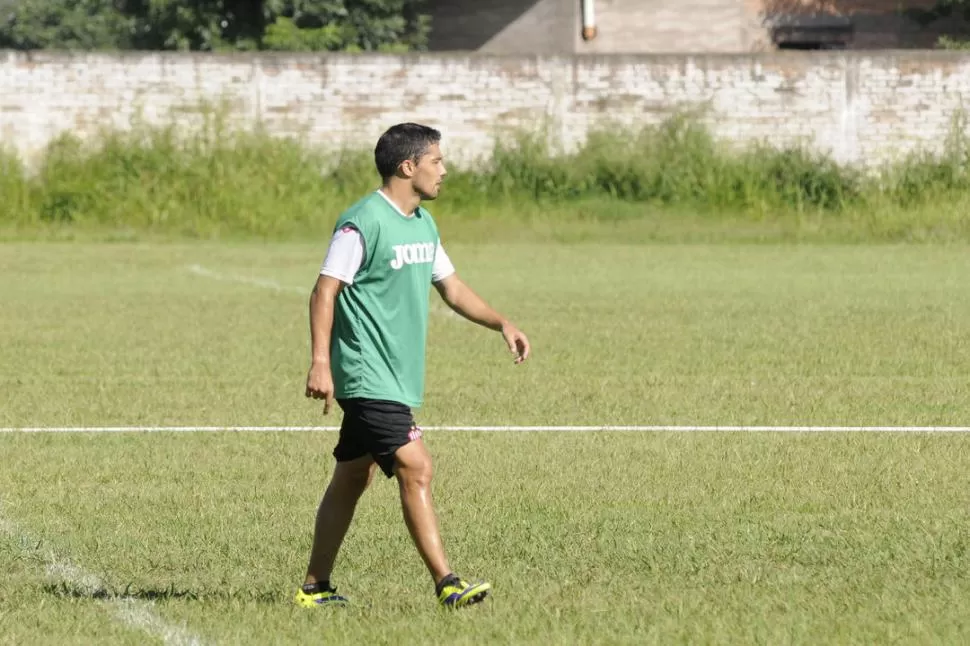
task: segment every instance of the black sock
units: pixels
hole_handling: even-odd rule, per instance
[[[303,584],[302,589],[305,594],[314,594],[331,590],[329,579],[324,581],[319,581],[313,584]]]
[[[441,580],[436,586],[436,595],[440,595],[443,588],[449,585],[457,585],[460,583],[460,579],[454,573],[450,573]]]

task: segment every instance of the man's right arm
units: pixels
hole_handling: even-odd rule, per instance
[[[330,356],[330,345],[334,311],[337,296],[343,286],[343,282],[336,278],[325,275],[320,275],[311,294],[309,305],[310,309],[311,357],[313,363],[320,363],[329,366]]]
[[[328,413],[334,390],[330,360],[330,348],[336,299],[344,283],[335,277],[320,274],[310,297],[309,308],[311,343],[311,366],[307,377],[306,396],[325,400],[324,413]]]
[[[337,297],[343,286],[352,283],[363,262],[364,254],[363,240],[358,230],[346,225],[334,233],[325,259],[310,299],[311,365],[307,380],[306,396],[325,400],[324,413],[328,413],[334,390],[330,358],[330,352],[334,313]]]

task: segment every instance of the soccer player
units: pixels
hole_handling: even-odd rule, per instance
[[[441,244],[433,217],[420,203],[437,198],[445,172],[438,130],[418,124],[404,123],[389,128],[376,143],[375,161],[383,186],[362,198],[338,218],[320,274],[310,297],[311,363],[307,378],[305,396],[323,400],[326,415],[334,398],[344,413],[334,453],[337,465],[317,511],[314,536],[304,585],[296,592],[295,603],[308,607],[344,604],[348,601],[331,586],[331,570],[358,503],[378,465],[387,478],[396,477],[406,526],[433,580],[438,601],[446,607],[462,607],[482,601],[492,588],[488,582],[463,580],[452,571],[444,551],[431,496],[432,460],[411,412],[423,403],[426,335],[431,284],[450,307],[469,320],[501,333],[517,364],[525,360],[531,351],[527,337],[461,281]]]

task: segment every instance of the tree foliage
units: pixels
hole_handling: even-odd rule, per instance
[[[937,0],[936,4],[929,9],[917,8],[908,9],[904,13],[912,20],[923,27],[941,21],[957,22],[961,20],[966,24],[970,21],[970,0]],[[950,35],[942,35],[938,42],[938,46],[944,49],[970,49],[970,41],[958,36]]]
[[[425,0],[0,0],[0,48],[31,49],[115,50],[122,49],[201,51],[253,50],[328,51],[420,50],[426,47],[430,25],[428,17],[420,12]]]
[[[66,49],[119,49],[129,45],[135,22],[111,0],[9,0],[0,4],[0,48],[26,49],[41,49],[53,46]]]
[[[428,17],[419,13],[422,0],[267,0],[265,6],[272,21],[268,26],[264,43],[266,49],[297,50],[342,49],[347,50],[422,49],[426,46],[429,27]]]

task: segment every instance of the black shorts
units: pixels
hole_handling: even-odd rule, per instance
[[[421,437],[421,431],[415,424],[410,408],[400,403],[380,400],[355,398],[337,400],[344,414],[339,433],[339,438],[333,454],[338,462],[354,460],[370,454],[388,478],[393,475],[394,455],[399,448]]]

